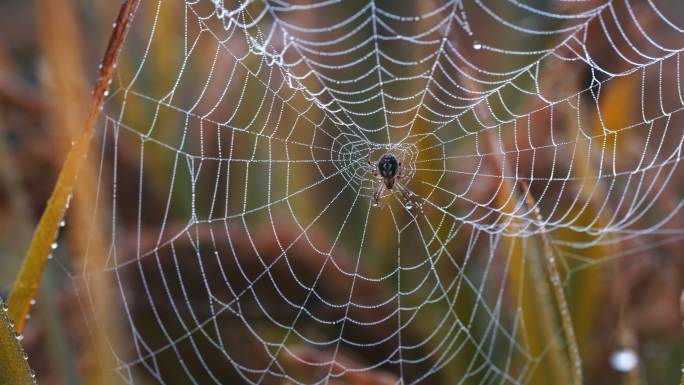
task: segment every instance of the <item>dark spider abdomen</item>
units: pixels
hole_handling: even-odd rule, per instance
[[[399,163],[395,156],[391,154],[384,154],[380,159],[378,163],[378,170],[381,177],[386,178],[392,178],[396,176],[399,167]]]

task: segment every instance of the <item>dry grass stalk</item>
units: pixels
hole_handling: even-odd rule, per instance
[[[52,104],[49,109],[49,126],[57,143],[61,143],[65,154],[69,151],[68,142],[77,135],[80,121],[87,112],[86,108],[89,97],[80,51],[82,34],[73,1],[57,0],[41,0],[38,8],[41,48],[45,65],[43,85]],[[117,341],[123,341],[114,311],[116,307],[113,283],[95,274],[96,278],[84,278],[76,281],[80,301],[84,308],[84,315],[88,321],[89,338],[80,355],[88,358],[82,369],[85,382],[91,384],[116,383],[115,373],[104,369],[116,366],[111,350],[118,351]],[[68,219],[70,226],[74,231],[69,231],[69,242],[75,274],[90,277],[90,273],[103,270],[106,261],[105,238],[100,219],[96,214],[100,212],[97,207],[97,171],[88,161],[81,166],[78,185],[73,193],[76,198]]]
[[[556,301],[567,346],[569,357],[572,367],[571,375],[573,384],[580,385],[583,383],[581,360],[567,300],[564,294],[555,256],[558,254],[554,249],[546,234],[542,232],[539,237],[542,242],[543,253],[546,257],[546,266],[549,277]],[[539,223],[544,223],[534,199],[528,190],[527,184],[522,179],[519,183],[523,187],[529,209],[532,209]]]
[[[546,378],[560,384],[565,384],[568,380],[575,385],[581,385],[583,376],[581,362],[567,301],[564,295],[559,273],[555,263],[555,256],[546,235],[542,233],[544,247],[543,252],[546,257],[548,278],[554,294],[569,354],[572,370],[568,373],[566,362],[562,357],[554,342],[553,320],[554,316],[551,301],[543,294],[547,292],[544,281],[533,277],[539,273],[536,259],[531,258],[529,264],[522,264],[524,258],[520,252],[515,252],[521,265],[512,269],[511,273],[514,281],[521,290],[528,286],[535,292],[535,296],[524,295],[522,301],[528,300],[536,302],[533,306],[528,306],[526,312],[534,321],[535,331],[526,329],[527,339],[534,344],[555,344],[547,351],[551,356],[550,360],[553,364],[553,368],[550,372],[551,378]],[[523,185],[521,189],[527,201],[529,207],[539,217],[540,215],[534,204],[534,200],[527,188],[524,180],[516,180],[514,184],[503,176],[514,174],[507,170],[508,164],[500,156],[493,129],[487,129],[486,136],[490,150],[496,160],[490,165],[494,170],[494,174],[502,176],[495,201],[505,213],[514,213],[521,196],[515,184]],[[473,106],[473,110],[480,121],[492,128],[496,125],[489,108],[485,106],[485,101],[481,101]],[[480,86],[468,78],[462,77],[464,84],[471,92],[480,92]],[[518,237],[506,241],[514,251],[520,249],[516,242],[523,242]],[[525,276],[526,271],[533,276]]]
[[[69,152],[59,175],[57,182],[34,234],[32,241],[8,301],[10,318],[14,321],[16,331],[21,332],[25,324],[26,318],[31,306],[31,301],[34,297],[40,282],[41,277],[62,219],[74,189],[75,183],[90,147],[91,139],[104,101],[105,93],[112,78],[116,61],[134,12],[140,0],[128,0],[122,5],[106,50],[99,73],[99,77],[94,89],[87,116],[81,132]]]

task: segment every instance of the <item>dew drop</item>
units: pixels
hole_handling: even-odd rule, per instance
[[[66,223],[65,220],[62,220],[59,225],[61,227],[65,227]]]
[[[408,202],[405,204],[405,208],[409,210],[413,208],[414,206],[412,202]]]
[[[473,44],[473,48],[476,50],[480,50],[482,48],[482,44],[478,41],[474,41]]]
[[[15,333],[15,338],[17,341],[21,341],[25,338],[24,337],[23,335],[19,333]]]
[[[36,304],[36,300],[35,299],[31,299],[30,302],[30,303],[32,306]]]
[[[56,242],[54,244],[53,242],[51,246],[52,250],[53,250],[57,249],[58,245]]]
[[[634,369],[637,365],[639,360],[637,355],[635,351],[631,349],[624,349],[617,351],[613,352],[610,358],[610,362],[612,367],[616,370],[622,372],[628,372]]]

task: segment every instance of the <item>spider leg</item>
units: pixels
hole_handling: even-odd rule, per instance
[[[404,207],[408,210],[409,210],[416,206],[416,205],[412,198],[415,194],[414,194],[404,186],[398,182],[396,182],[395,185],[397,189],[402,195],[404,199]]]
[[[367,161],[368,166],[369,166],[372,173],[374,177],[376,177],[378,176],[378,172],[376,166],[375,168],[371,160],[371,156],[369,153],[369,157]]]
[[[383,184],[380,184],[380,185],[373,195],[373,205],[376,207],[380,207],[380,198],[385,187]]]
[[[413,193],[411,192],[399,182],[395,182],[395,186],[396,186],[398,191],[401,193],[405,200],[410,200],[413,195]]]

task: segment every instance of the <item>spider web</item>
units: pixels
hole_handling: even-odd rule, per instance
[[[143,1],[134,21],[102,118],[97,200],[111,205],[104,214],[111,218],[105,268],[98,272],[117,283],[123,322],[131,349],[116,352],[118,373],[125,383],[392,383],[525,384],[561,358],[566,370],[582,364],[566,354],[578,344],[561,323],[570,316],[552,297],[554,282],[569,292],[573,278],[588,267],[681,240],[683,233],[677,219],[683,202],[677,183],[684,135],[679,120],[684,103],[680,73],[684,37],[681,22],[663,11],[666,1],[554,1],[543,7],[518,1],[379,2],[182,1]],[[389,152],[403,161],[403,184],[415,195],[410,202],[386,189],[377,208],[371,198],[381,183],[366,164]],[[614,88],[629,91],[629,102],[616,112]],[[557,275],[548,276],[543,267],[548,257],[559,265]],[[73,268],[72,279],[101,279]],[[619,247],[638,238],[639,248]]]

